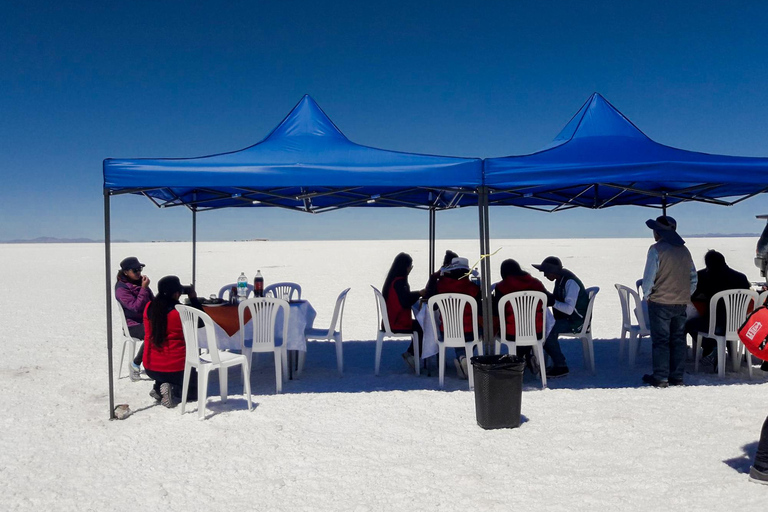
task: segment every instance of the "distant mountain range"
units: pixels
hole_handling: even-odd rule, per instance
[[[73,239],[66,238],[44,237],[39,237],[32,239],[19,239],[0,241],[0,243],[15,244],[51,243],[103,243],[103,240],[95,240],[87,238],[71,238]],[[128,240],[114,240],[111,242],[128,242]]]

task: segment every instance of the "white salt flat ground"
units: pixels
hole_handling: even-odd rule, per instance
[[[264,357],[252,376],[255,410],[248,412],[241,394],[242,379],[232,372],[229,403],[211,398],[207,420],[198,422],[194,403],[185,415],[157,406],[149,396],[150,382],[116,381],[116,403],[128,403],[135,414],[123,421],[108,421],[103,252],[102,245],[0,245],[3,291],[0,297],[1,344],[0,501],[4,510],[112,510],[130,508],[165,510],[477,510],[765,510],[768,488],[747,482],[747,472],[766,413],[766,375],[758,370],[754,381],[729,372],[724,381],[709,373],[686,375],[686,387],[661,390],[640,386],[640,377],[650,366],[650,347],[646,341],[635,369],[617,361],[620,312],[614,282],[631,285],[641,274],[649,239],[561,240],[493,240],[495,274],[502,259],[512,257],[539,277],[529,264],[554,253],[589,286],[600,286],[594,318],[597,376],[585,373],[578,341],[563,342],[572,373],[543,392],[535,379],[526,374],[521,428],[486,432],[475,423],[473,396],[449,366],[445,392],[437,389],[437,376],[412,376],[399,357],[406,343],[385,343],[381,377],[373,377],[375,313],[370,283],[380,287],[393,256],[402,250],[414,255],[413,288],[424,286],[427,270],[425,241],[199,243],[198,290],[206,296],[245,271],[250,277],[260,268],[267,282],[295,280],[318,311],[317,326],[328,323],[337,293],[351,285],[345,319],[345,376],[337,377],[332,345],[311,343],[304,376],[285,385],[285,395],[275,395],[272,364]],[[137,254],[154,283],[168,273],[191,279],[191,243],[113,244],[113,275],[121,258]],[[708,248],[721,250],[730,264],[757,281],[753,238],[689,239],[688,244],[699,267]],[[438,242],[439,257],[448,247],[476,261],[479,247],[476,241]],[[114,361],[118,363],[120,346],[116,343]],[[209,392],[218,392],[215,376]]]

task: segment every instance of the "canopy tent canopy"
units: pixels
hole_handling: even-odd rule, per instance
[[[725,205],[731,205],[768,190],[768,158],[724,156],[682,150],[659,144],[649,138],[599,94],[595,92],[548,147],[534,154],[485,159],[484,164],[484,183],[489,189],[490,205],[511,205],[550,211],[577,207],[600,208],[618,205],[631,205],[663,207],[686,201],[695,201]]]
[[[355,144],[347,139],[309,95],[305,95],[282,122],[262,142],[238,151],[194,158],[120,159],[107,158],[103,165],[105,191],[112,195],[128,193],[144,195],[161,207],[185,206],[197,211],[223,208],[260,206],[279,207],[315,213],[346,207],[388,206],[442,209],[477,204],[476,192],[482,183],[482,161],[478,159],[423,155],[383,150]]]

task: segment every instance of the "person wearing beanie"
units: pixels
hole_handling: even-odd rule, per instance
[[[185,290],[177,276],[166,276],[158,281],[158,294],[146,307],[144,313],[144,324],[146,337],[143,361],[146,373],[155,383],[150,395],[164,406],[170,408],[175,407],[180,401],[183,383],[186,355],[186,347],[180,314],[175,308]],[[197,400],[197,371],[192,367],[187,396],[188,401]],[[188,295],[191,306],[202,311],[202,307],[193,288],[189,288]]]
[[[694,263],[682,237],[676,231],[677,224],[674,218],[664,215],[655,219],[650,219],[645,223],[653,231],[655,242],[648,250],[642,284],[643,292],[648,304],[648,317],[652,343],[652,360],[653,372],[643,376],[643,382],[656,387],[664,388],[670,385],[682,385],[687,348],[685,336],[686,312],[687,305],[697,286],[698,279]]]

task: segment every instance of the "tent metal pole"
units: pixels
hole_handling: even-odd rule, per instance
[[[192,285],[194,288],[196,280],[196,237],[196,207],[193,206],[192,209]]]
[[[666,213],[667,207],[667,197],[666,192],[662,197],[662,212],[665,217],[668,214]]]
[[[436,211],[434,207],[430,207],[429,212],[429,275],[431,276],[435,271],[435,241],[436,235],[435,231],[436,219]]]
[[[110,197],[109,190],[104,189],[104,221],[105,237],[104,241],[105,255],[105,272],[106,294],[106,319],[107,341],[108,363],[109,403],[109,414],[110,420],[116,419],[115,413],[114,398],[113,363],[112,312],[112,300],[111,279],[110,275],[111,267],[111,244],[110,221]]]
[[[481,256],[480,265],[481,274],[482,314],[484,321],[483,337],[484,353],[491,354],[493,350],[493,333],[492,310],[490,286],[490,252],[489,229],[489,205],[488,188],[484,186],[479,188],[478,199],[479,227],[480,249]]]

